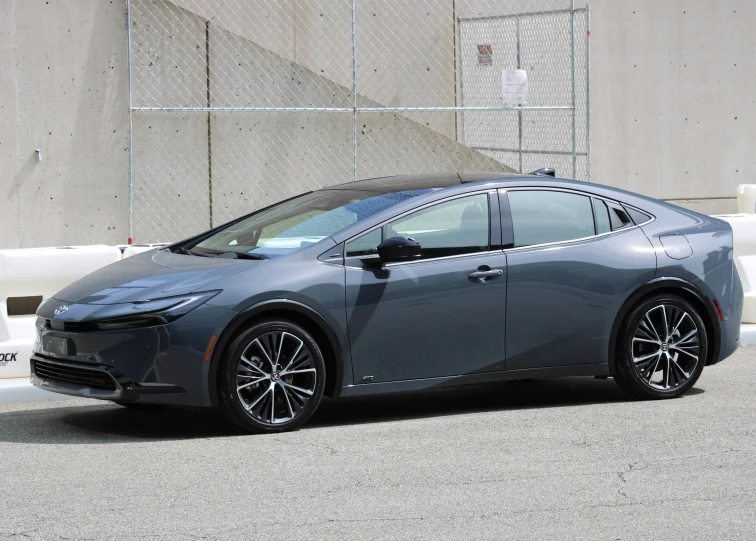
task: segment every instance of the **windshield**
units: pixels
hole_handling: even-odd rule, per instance
[[[427,189],[383,194],[374,192],[351,190],[326,190],[309,193],[259,212],[216,233],[191,248],[193,253],[215,255],[231,252],[267,256],[285,255],[313,244],[374,214],[409,198],[431,191]]]

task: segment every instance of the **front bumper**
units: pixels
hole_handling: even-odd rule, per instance
[[[75,363],[34,354],[31,358],[31,381],[33,385],[41,389],[67,395],[98,399],[125,401],[130,402],[137,401],[145,395],[184,393],[184,389],[176,385],[156,383],[134,383],[122,372],[114,367],[106,365]]]
[[[75,396],[111,400],[207,407],[211,405],[209,386],[209,363],[203,360],[212,336],[218,336],[237,313],[209,305],[203,305],[170,324],[125,330],[80,332],[54,330],[46,326],[44,318],[39,320],[37,341],[31,360],[31,382],[40,389]],[[50,347],[52,342],[68,344],[64,349]]]

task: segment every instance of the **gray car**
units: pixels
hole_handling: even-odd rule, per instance
[[[565,376],[612,376],[627,393],[640,398],[672,398],[689,391],[705,368],[730,356],[738,344],[743,292],[733,261],[733,234],[727,222],[622,190],[547,176],[495,174],[408,175],[360,181],[308,193],[282,202],[186,240],[115,263],[73,283],[43,303],[38,310],[38,337],[31,363],[33,384],[49,391],[114,401],[130,408],[167,404],[219,408],[244,429],[256,432],[290,430],[302,424],[313,414],[323,396],[338,397],[417,390],[472,383]]]

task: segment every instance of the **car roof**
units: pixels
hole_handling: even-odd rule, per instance
[[[391,193],[422,190],[444,189],[471,183],[521,179],[528,178],[545,178],[532,175],[526,175],[514,173],[496,172],[487,172],[483,173],[453,173],[419,174],[388,176],[355,181],[337,185],[326,188],[330,190],[339,189],[361,190],[382,193]]]

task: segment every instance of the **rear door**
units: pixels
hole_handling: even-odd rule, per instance
[[[506,341],[507,369],[517,369],[603,363],[607,362],[610,334],[616,315],[625,299],[641,285],[655,276],[656,258],[650,243],[641,230],[626,217],[613,216],[610,211],[616,207],[612,202],[592,197],[588,194],[564,190],[524,188],[501,191],[502,221],[508,262],[507,319]]]
[[[506,297],[506,257],[501,249],[497,195],[494,191],[470,194],[438,202],[400,217],[347,243],[346,252],[346,305],[355,383],[383,382],[457,375],[504,368],[504,332]],[[363,263],[364,258],[376,253],[376,247],[382,240],[394,236],[411,236],[422,245],[422,260],[389,264],[377,268]]]

